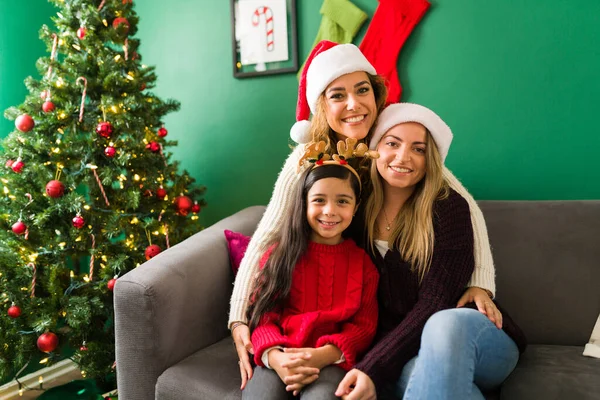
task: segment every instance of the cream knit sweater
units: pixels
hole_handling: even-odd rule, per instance
[[[300,145],[295,148],[286,161],[277,179],[272,197],[260,222],[250,242],[237,274],[230,303],[229,326],[236,321],[247,322],[246,313],[250,292],[251,284],[259,268],[259,260],[272,242],[277,227],[281,226],[287,208],[290,203],[290,199],[295,193],[296,186],[299,180],[297,169],[298,162],[303,153],[304,146]],[[452,173],[444,166],[444,177],[451,187],[468,201],[471,212],[471,218],[473,226],[475,251],[475,269],[468,286],[474,286],[489,290],[495,296],[495,271],[485,222],[481,211],[473,198]]]

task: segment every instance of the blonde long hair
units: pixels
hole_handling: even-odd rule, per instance
[[[424,178],[417,184],[413,192],[394,219],[393,224],[388,242],[391,249],[395,249],[399,251],[403,259],[411,264],[411,270],[417,274],[421,283],[430,266],[434,247],[433,210],[434,202],[439,199],[445,199],[448,195],[448,185],[443,176],[443,166],[439,152],[431,134],[427,129],[426,140],[425,166],[426,170]],[[365,206],[366,233],[371,251],[375,252],[376,219],[382,211],[384,202],[383,179],[377,171],[376,160],[372,160],[370,171],[370,176],[372,184],[372,189]]]

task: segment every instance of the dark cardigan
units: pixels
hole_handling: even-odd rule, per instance
[[[404,261],[398,251],[389,250],[383,258],[378,251],[371,255],[380,273],[378,294],[379,304],[379,322],[377,338],[371,349],[355,367],[370,376],[378,388],[384,383],[398,378],[405,364],[418,353],[422,331],[427,320],[438,311],[455,307],[467,284],[474,270],[474,238],[469,206],[466,200],[451,188],[446,199],[436,201],[434,205],[434,249],[430,267],[420,286],[416,273],[411,272],[410,264]],[[500,309],[503,314],[503,329],[515,342],[522,353],[525,349],[526,340],[522,332],[506,313]],[[477,308],[473,303],[466,307]]]

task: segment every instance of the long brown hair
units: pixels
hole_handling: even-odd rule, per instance
[[[439,152],[431,134],[427,129],[426,140],[425,166],[426,170],[424,178],[417,184],[414,191],[404,204],[394,219],[393,226],[388,240],[389,248],[398,250],[405,261],[410,262],[412,270],[417,272],[420,283],[430,267],[434,244],[433,217],[433,205],[436,200],[446,198],[448,194],[448,185],[443,176],[443,166]],[[375,159],[371,162],[370,174],[372,189],[365,206],[366,233],[371,252],[375,252],[376,221],[378,216],[382,211],[384,202],[383,185],[383,179],[378,172]]]
[[[338,165],[324,165],[319,167],[307,169],[300,178],[300,183],[291,199],[291,203],[280,229],[275,234],[275,246],[264,266],[259,273],[254,285],[247,314],[251,331],[257,326],[262,316],[267,312],[283,305],[289,294],[291,288],[293,271],[299,259],[306,251],[311,233],[311,229],[306,217],[307,211],[307,195],[314,184],[321,179],[330,178],[336,178],[349,181],[358,203],[360,196],[360,183],[358,179],[348,168]]]

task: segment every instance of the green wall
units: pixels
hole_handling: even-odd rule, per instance
[[[430,106],[447,121],[456,136],[446,163],[478,199],[600,199],[599,133],[593,122],[598,112],[600,89],[600,51],[598,47],[600,2],[574,2],[565,0],[527,1],[432,0],[432,6],[402,50],[399,63],[400,75],[404,90],[403,100]],[[181,111],[167,117],[166,124],[171,136],[181,144],[173,153],[199,182],[206,185],[208,206],[202,213],[205,223],[210,224],[248,205],[267,203],[279,170],[288,152],[288,131],[294,121],[297,85],[294,74],[241,80],[232,78],[229,2],[203,0],[137,1],[136,9],[141,18],[138,37],[142,39],[141,53],[145,64],[157,66],[159,96],[179,99],[182,103]],[[45,49],[37,39],[38,28],[49,18],[51,7],[42,0],[25,0],[33,6],[23,9],[21,0],[3,0],[0,4],[0,108],[21,103],[26,92],[21,80],[35,72],[34,62]],[[308,54],[320,22],[320,0],[297,0],[299,46],[302,59]],[[377,4],[375,0],[354,0],[357,5],[372,15]],[[9,121],[1,121],[0,135],[5,135],[13,128]]]

